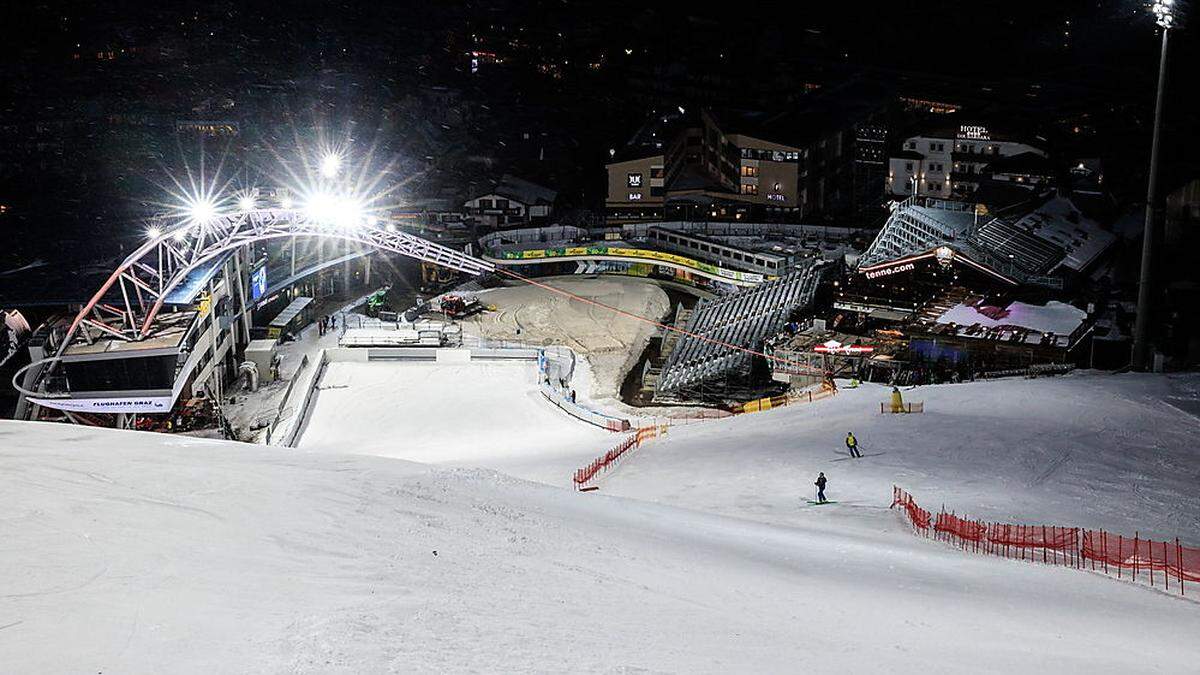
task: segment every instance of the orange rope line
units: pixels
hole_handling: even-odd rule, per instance
[[[772,355],[689,331],[629,312],[583,296],[539,282],[502,267],[497,266],[496,271],[510,276],[518,280],[563,296],[578,301],[608,310],[614,313],[670,331],[698,339],[702,341],[757,356],[763,357],[771,361],[796,366],[810,372],[816,370],[809,365],[788,359]]]

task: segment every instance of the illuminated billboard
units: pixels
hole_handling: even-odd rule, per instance
[[[260,298],[266,294],[267,284],[267,270],[265,262],[252,270],[250,278],[250,285],[252,301],[257,302]]]

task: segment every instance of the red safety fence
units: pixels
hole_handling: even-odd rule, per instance
[[[1183,595],[1185,582],[1200,582],[1200,549],[1183,547],[1177,538],[1174,542],[1146,540],[1137,535],[1131,538],[1102,531],[1060,526],[990,523],[961,517],[943,510],[933,521],[932,530],[934,537],[973,552],[1079,568],[1085,568],[1148,582],[1153,586],[1161,584],[1169,590],[1173,583]],[[930,531],[930,512],[920,508],[911,494],[894,485],[892,507],[901,506],[909,523],[919,532],[928,536]]]
[[[894,493],[892,507],[899,505],[904,509],[910,523],[915,528],[919,531],[928,536],[931,518],[931,513],[919,507],[911,495],[905,491],[899,488],[894,486]]]
[[[652,426],[639,428],[634,434],[628,437],[615,447],[593,461],[586,466],[579,469],[574,473],[573,480],[576,489],[581,490],[597,489],[587,484],[594,481],[601,472],[606,471],[630,450],[639,446],[650,439],[666,433],[667,426]]]
[[[1183,593],[1184,581],[1200,582],[1200,550],[1182,546],[1177,538],[1174,542],[1157,541],[1142,539],[1137,534],[1131,539],[1122,535],[1114,535],[1102,530],[1087,530],[1083,532],[1080,552],[1081,557],[1093,569],[1111,574],[1115,572],[1119,578],[1128,576],[1137,581],[1140,574],[1147,578],[1152,587],[1156,582],[1156,578],[1168,588],[1173,579]]]

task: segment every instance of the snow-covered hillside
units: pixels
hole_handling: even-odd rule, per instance
[[[887,506],[893,478],[935,507],[940,500],[996,518],[1040,519],[1124,529],[1132,520],[1185,537],[1196,521],[1194,455],[1198,422],[1165,402],[1173,394],[1194,399],[1196,380],[1095,376],[926,388],[908,395],[927,401],[926,415],[880,416],[883,388],[863,388],[822,403],[674,429],[668,438],[643,447],[589,494],[525,481],[486,469],[442,468],[390,458],[249,446],[168,436],[0,421],[0,663],[6,672],[326,672],[540,671],[779,672],[1011,672],[1021,668],[1066,672],[1187,672],[1200,662],[1200,605],[1090,573],[972,555],[911,535]],[[818,469],[827,473],[838,505],[811,509],[800,505]],[[858,433],[867,457],[856,462],[834,454],[848,429]],[[477,434],[471,453],[486,466],[488,438]]]
[[[936,511],[943,504],[961,514],[1003,522],[1074,525],[1161,538],[1179,538],[1200,547],[1200,418],[1181,409],[1198,400],[1200,377],[1190,376],[1169,379],[1159,376],[1084,374],[1037,380],[1009,380],[923,387],[903,392],[907,401],[925,401],[925,414],[880,415],[879,402],[889,400],[890,388],[869,383],[822,402],[671,430],[671,436],[637,452],[601,483],[603,491],[732,515],[792,523],[812,515],[795,510],[796,496],[811,497],[815,475],[824,471],[829,479],[828,498],[859,504],[876,504],[888,500],[893,483],[906,488],[925,506]],[[843,440],[850,430],[857,436],[864,459],[849,459]]]
[[[887,662],[903,668],[959,669],[969,662],[987,671],[1051,662],[1063,667],[1141,668],[1151,654],[1167,673],[1194,661],[1200,649],[1189,637],[1200,625],[1196,607],[1085,574],[989,559],[975,559],[912,538],[884,517],[871,538],[757,523],[533,485],[481,470],[439,471],[395,460],[260,449],[150,435],[4,423],[3,484],[1,661],[19,671],[193,671],[520,669],[794,670],[798,663],[827,670]]]

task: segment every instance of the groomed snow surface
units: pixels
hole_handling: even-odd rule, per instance
[[[905,394],[926,404],[925,415],[879,415],[886,388],[865,385],[827,401],[673,429],[667,438],[641,447],[589,494],[527,481],[488,468],[558,461],[587,430],[542,419],[519,367],[497,366],[481,377],[490,384],[463,405],[493,406],[504,415],[440,406],[438,397],[459,395],[437,373],[418,380],[413,365],[396,365],[397,376],[369,365],[326,373],[326,387],[345,374],[348,387],[323,389],[300,451],[46,424],[0,422],[0,670],[8,672],[366,672],[514,671],[653,672],[1194,672],[1200,660],[1200,604],[1090,573],[969,554],[912,535],[887,507],[893,481],[935,509],[941,502],[980,517],[1148,531],[1200,543],[1197,449],[1200,421],[1179,409],[1197,398],[1197,378],[1087,376],[927,387]],[[328,453],[322,416],[343,417],[347,438],[412,434],[412,454],[438,464],[409,463],[396,443],[361,448],[389,457]],[[804,506],[817,470],[828,474],[834,506]],[[867,457],[856,461],[839,455],[843,434],[853,428]],[[394,395],[396,408],[412,405],[424,416],[403,418],[385,407]],[[618,438],[601,434],[594,455]],[[461,447],[442,427],[463,430]],[[528,433],[525,425],[544,422],[547,431]]]
[[[374,362],[362,363],[333,362],[327,365],[298,445],[303,450],[339,453],[369,454],[440,465],[494,468],[516,476],[567,486],[573,471],[620,440],[610,432],[567,415],[546,401],[538,388],[536,365],[532,362],[473,362],[460,364]]]

